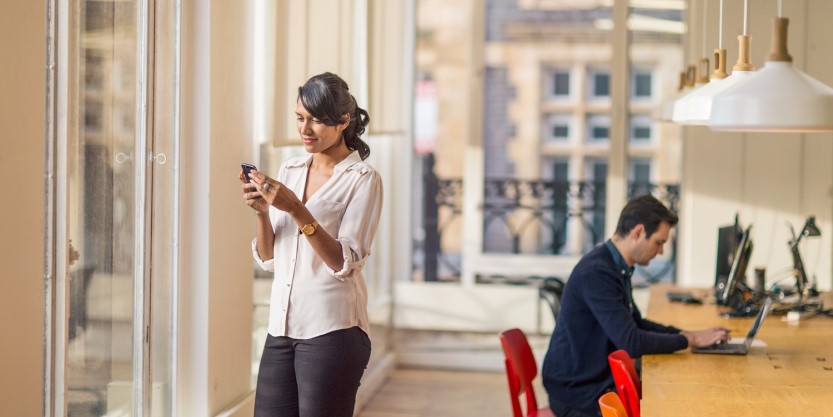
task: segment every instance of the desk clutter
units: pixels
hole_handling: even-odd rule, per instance
[[[772,301],[769,313],[776,316],[783,316],[782,321],[796,321],[813,317],[819,315],[833,318],[833,307],[825,307],[824,300],[817,294],[811,297],[805,297],[799,298],[792,294],[785,295],[779,292],[754,293],[745,288],[742,301],[728,305],[718,314],[722,317],[755,317],[759,312],[761,307],[767,299]],[[700,294],[690,291],[672,290],[666,292],[666,297],[669,302],[693,305],[701,305],[705,303],[720,304],[711,300],[715,297],[709,294],[711,291]]]
[[[814,279],[810,282],[798,244],[806,237],[817,237],[822,234],[815,221],[815,216],[808,216],[801,230],[797,234],[792,226],[788,224],[791,237],[787,244],[793,263],[788,276],[779,278],[769,285],[767,281],[775,277],[767,277],[765,267],[754,268],[754,283],[750,285],[746,275],[754,246],[752,235],[752,224],[742,227],[736,213],[733,225],[719,227],[718,232],[715,281],[712,293],[697,296],[687,291],[674,291],[667,294],[669,301],[690,304],[701,304],[706,300],[712,300],[717,305],[727,307],[721,314],[726,317],[755,317],[766,299],[773,299],[771,314],[789,316],[788,320],[794,321],[819,315],[833,317],[833,308],[826,308],[820,297]]]

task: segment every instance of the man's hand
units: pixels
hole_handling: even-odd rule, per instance
[[[722,327],[717,327],[708,329],[696,331],[684,331],[680,333],[688,339],[688,348],[695,347],[703,347],[726,342],[730,339],[730,330]]]

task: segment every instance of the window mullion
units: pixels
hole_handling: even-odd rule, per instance
[[[150,118],[152,103],[150,99],[152,88],[152,77],[149,76],[152,50],[152,11],[151,0],[138,0],[136,6],[136,49],[135,148],[135,174],[134,219],[135,223],[134,250],[134,292],[133,335],[133,405],[134,415],[141,416],[148,414],[150,409],[150,369],[149,350],[150,327],[149,290],[150,284],[149,267],[149,238],[148,233],[150,205],[149,178],[150,147],[149,142]]]
[[[629,100],[629,79],[628,75],[629,61],[630,32],[627,26],[627,22],[629,11],[629,1],[616,1],[613,6],[612,56],[611,65],[611,99],[610,146],[609,162],[606,185],[606,227],[605,236],[610,236],[617,223],[620,208],[627,198],[627,148],[628,128]]]

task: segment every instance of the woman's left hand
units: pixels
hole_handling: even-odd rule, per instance
[[[296,194],[282,183],[267,176],[258,171],[252,171],[251,176],[253,182],[263,198],[269,204],[280,210],[287,212],[292,212],[301,203]]]

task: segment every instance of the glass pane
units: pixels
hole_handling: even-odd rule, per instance
[[[553,76],[554,80],[554,85],[553,94],[556,96],[569,96],[570,90],[570,77],[569,72],[562,70],[555,71]]]
[[[485,60],[486,70],[506,74],[499,79],[487,77],[484,81],[484,151],[485,155],[483,248],[485,252],[533,255],[564,255],[581,254],[587,242],[596,243],[586,214],[594,211],[591,181],[585,166],[588,156],[605,162],[609,151],[610,105],[610,32],[604,22],[611,22],[611,8],[603,2],[532,2],[501,0],[489,0],[486,7]],[[513,134],[508,134],[502,126],[514,126]],[[567,222],[567,213],[574,216]],[[502,155],[504,162],[494,155]],[[530,123],[537,119],[543,123]]]
[[[677,205],[682,156],[681,129],[675,124],[659,124],[651,114],[677,91],[679,74],[683,67],[683,40],[685,7],[690,2],[650,2],[630,0],[630,63],[630,139],[628,143],[628,197],[651,193],[675,210],[680,209]],[[673,280],[676,243],[676,235],[672,233],[671,241],[666,245],[664,254],[656,258],[646,267],[637,267],[634,277],[635,282]]]
[[[417,121],[436,114],[434,132],[439,132],[429,150],[421,138],[416,151],[422,155],[415,181],[419,191],[415,200],[423,203],[422,212],[417,212],[413,280],[459,280],[461,255],[461,217],[463,181],[483,181],[483,230],[482,251],[490,253],[525,254],[581,254],[585,242],[597,243],[584,214],[603,208],[585,204],[584,199],[604,202],[593,195],[592,177],[586,176],[585,163],[588,157],[606,160],[609,154],[611,33],[612,9],[606,2],[589,1],[567,2],[536,2],[512,0],[484,0],[484,21],[473,26],[470,0],[418,0],[416,62],[419,79],[431,79],[436,102],[432,113],[414,115]],[[483,56],[482,114],[473,116],[459,110],[467,108],[465,86],[468,81],[467,55]],[[484,178],[463,178],[467,171],[461,159],[467,142],[483,143]],[[482,123],[482,138],[465,138],[455,134],[471,123]],[[483,51],[461,51],[459,46],[483,43]],[[601,116],[593,129],[585,124],[591,114]],[[564,221],[567,212],[580,214],[567,226]],[[483,32],[472,29],[482,24]]]
[[[136,48],[135,3],[131,1],[81,1],[78,5],[76,32],[72,38],[76,43],[70,45],[70,62],[76,62],[75,87],[70,90],[71,125],[76,126],[76,133],[70,135],[68,166],[69,227],[72,244],[80,256],[70,266],[70,282],[66,379],[68,416],[130,415],[132,411],[133,376],[133,317],[135,249],[134,127]]]
[[[598,114],[587,114],[587,121],[588,130],[587,141],[593,143],[605,142],[609,140],[610,122],[610,118],[608,115]]]
[[[549,114],[544,117],[544,136],[543,140],[547,142],[558,143],[560,147],[561,145],[570,140],[570,128],[573,117],[571,114],[563,113],[557,114]]]
[[[652,77],[650,72],[642,71],[635,71],[633,79],[633,94],[635,98],[650,98],[652,93]]]
[[[591,86],[592,91],[591,98],[606,98],[610,96],[610,77],[609,72],[602,70],[592,70],[590,80],[592,87]]]
[[[566,244],[567,234],[567,224],[569,217],[568,197],[570,176],[569,171],[570,171],[569,160],[557,158],[552,161],[552,177],[543,176],[543,179],[552,181],[554,190],[553,195],[552,216],[552,220],[554,228],[554,236],[550,250],[545,252],[551,254],[555,254],[561,252]]]
[[[582,202],[588,209],[584,210],[583,217],[584,226],[587,237],[583,242],[582,250],[585,252],[589,250],[604,239],[604,235],[606,224],[604,205],[606,197],[606,183],[609,165],[607,160],[594,157],[588,157],[585,161],[585,171],[584,173],[585,183],[588,189],[582,196]]]
[[[648,115],[632,115],[629,122],[630,126],[630,139],[631,145],[640,146],[649,146],[652,139],[653,121]]]
[[[470,82],[468,78],[466,53],[461,53],[461,45],[466,45],[472,34],[472,18],[468,0],[417,0],[416,5],[416,42],[415,61],[417,77],[414,116],[416,133],[414,171],[414,244],[412,281],[454,281],[459,277],[461,265],[460,251],[462,227],[462,184],[463,168],[462,159],[468,139],[460,134],[468,123],[461,110],[467,107],[465,89],[460,88]],[[487,72],[486,77],[500,79],[501,73]],[[512,128],[506,127],[504,134]]]

